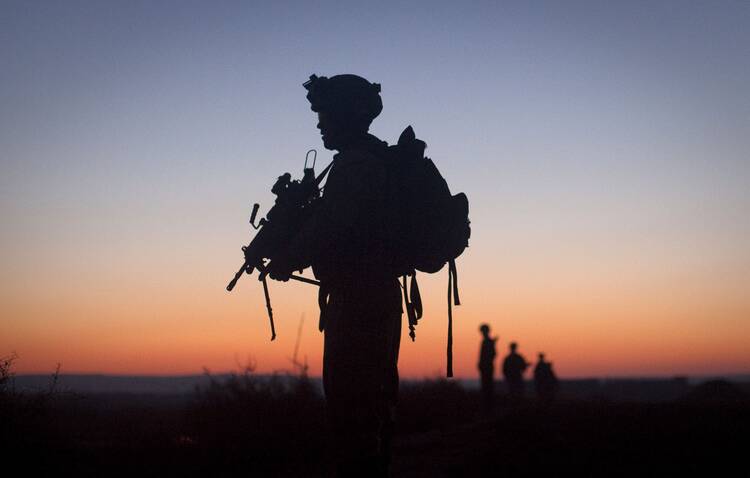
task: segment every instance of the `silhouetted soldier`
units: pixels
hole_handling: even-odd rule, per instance
[[[558,381],[552,367],[552,363],[545,361],[545,355],[539,352],[538,361],[534,369],[534,376],[535,388],[538,399],[544,403],[549,403],[553,401],[558,385]]]
[[[268,265],[271,278],[287,280],[292,271],[312,265],[315,275],[320,281],[321,329],[324,333],[323,381],[329,415],[336,441],[338,476],[387,476],[390,457],[390,445],[398,383],[397,361],[400,342],[401,320],[401,290],[395,274],[386,266],[384,229],[389,213],[384,209],[386,185],[385,159],[387,144],[367,133],[371,122],[382,110],[380,86],[355,75],[339,75],[328,78],[313,75],[305,85],[312,110],[318,113],[318,125],[325,148],[336,151],[320,206],[292,243],[288,257],[274,260]]]
[[[482,324],[479,329],[483,337],[481,344],[478,368],[480,372],[481,384],[481,392],[485,409],[488,411],[493,408],[494,398],[494,360],[496,356],[496,348],[495,344],[498,338],[490,338],[490,328],[488,324]]]
[[[529,364],[525,360],[521,355],[517,353],[517,344],[514,342],[510,342],[510,354],[504,359],[503,366],[503,372],[508,389],[508,392],[512,400],[517,400],[523,397],[524,393],[524,380],[523,376]]]

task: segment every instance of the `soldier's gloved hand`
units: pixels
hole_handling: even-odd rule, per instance
[[[289,261],[284,258],[278,258],[269,262],[266,267],[266,272],[272,279],[284,282],[289,280],[294,270],[294,268]]]

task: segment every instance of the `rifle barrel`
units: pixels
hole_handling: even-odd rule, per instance
[[[246,271],[248,266],[247,262],[245,262],[235,275],[226,288],[227,291],[232,291],[236,284],[239,279]]]
[[[247,270],[247,263],[244,263],[227,286],[226,289],[228,291],[232,291],[235,286],[237,282]],[[320,281],[301,276],[295,275],[291,275],[290,279],[301,282],[313,285],[320,286]],[[265,275],[265,272],[262,273]]]

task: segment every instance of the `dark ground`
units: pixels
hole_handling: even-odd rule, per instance
[[[3,469],[19,468],[25,475],[138,476],[329,476],[328,439],[323,403],[314,386],[303,380],[258,381],[250,374],[242,374],[226,382],[216,382],[189,395],[79,395],[58,391],[43,393],[17,393],[7,389],[0,395],[0,440]],[[393,477],[511,476],[674,476],[699,472],[714,476],[734,465],[746,470],[744,441],[750,427],[750,400],[733,384],[721,383],[694,388],[684,397],[663,403],[569,400],[542,407],[531,398],[514,407],[499,395],[495,414],[481,413],[478,394],[447,381],[427,381],[402,388],[398,434],[395,441]]]

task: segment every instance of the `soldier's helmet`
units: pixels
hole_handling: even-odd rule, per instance
[[[303,85],[307,90],[307,97],[314,112],[324,112],[346,122],[350,122],[359,127],[364,126],[366,129],[382,110],[382,100],[380,96],[381,86],[376,83],[371,83],[367,80],[359,76],[351,74],[341,74],[330,78],[313,75]]]
[[[490,329],[489,325],[485,323],[486,324],[482,324],[479,328],[480,332],[485,333],[483,334],[489,333]]]

